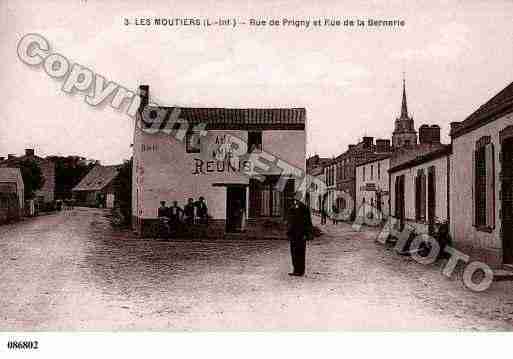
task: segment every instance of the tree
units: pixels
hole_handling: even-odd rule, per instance
[[[55,164],[55,187],[56,199],[67,199],[72,197],[72,190],[95,165],[100,162],[93,160],[88,160],[82,157],[76,156],[69,156],[65,157],[61,156],[52,156],[47,158],[52,160]]]
[[[45,181],[40,167],[38,163],[34,160],[30,159],[26,159],[18,163],[17,167],[19,167],[21,172],[24,185],[24,196],[26,200],[34,199],[36,190],[41,189]]]

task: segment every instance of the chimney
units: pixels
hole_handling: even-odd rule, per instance
[[[419,127],[419,143],[421,144],[425,144],[430,143],[430,126],[426,124],[424,124]]]
[[[390,140],[388,139],[376,139],[376,152],[381,153],[391,152],[391,147]]]
[[[363,148],[368,149],[372,148],[373,142],[373,137],[366,136],[364,137],[363,138]]]
[[[35,152],[34,149],[25,149],[25,156],[34,156]]]
[[[462,124],[461,122],[451,122],[450,125],[450,132],[452,136],[452,133],[460,128]]]
[[[15,157],[15,155],[13,154],[8,154],[8,160],[14,159]]]
[[[149,101],[149,85],[140,85],[139,87],[140,105],[140,109],[143,109],[148,105]]]
[[[440,126],[436,125],[431,125],[430,130],[430,139],[432,144],[440,144],[441,141],[440,136],[441,131],[440,130]]]
[[[5,159],[5,157],[1,156],[0,159],[0,161],[4,161]]]

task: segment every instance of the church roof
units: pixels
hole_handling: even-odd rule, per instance
[[[403,77],[403,89],[402,100],[401,111],[401,115],[400,119],[409,119],[407,105],[406,93],[405,86],[405,80]]]

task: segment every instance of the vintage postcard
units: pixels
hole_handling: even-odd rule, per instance
[[[442,1],[438,2],[384,1],[193,1],[5,0],[0,2],[0,93],[3,99],[0,113],[0,330],[4,332],[151,331],[510,331],[513,327],[513,5],[512,1]],[[9,351],[38,348],[38,341],[14,339],[3,345]]]

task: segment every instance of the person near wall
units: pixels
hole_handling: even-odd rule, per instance
[[[194,224],[195,211],[195,207],[194,203],[193,198],[188,198],[187,204],[184,207],[184,220],[187,225],[191,225]]]
[[[159,231],[159,237],[162,237],[167,238],[169,235],[169,228],[170,230],[169,223],[169,210],[167,206],[166,208],[166,204],[165,200],[160,202],[160,206],[158,209]]]
[[[332,223],[336,225],[337,223],[337,219],[339,211],[337,206],[335,205],[333,205],[332,208]]]
[[[177,201],[173,201],[173,202],[172,206],[168,208],[169,216],[169,220],[171,231],[175,235],[180,231],[181,227],[182,219],[184,210],[180,206],[179,208]]]
[[[287,222],[288,227],[287,234],[289,238],[290,244],[293,272],[288,274],[292,276],[303,276],[305,272],[306,243],[307,239],[310,239],[313,233],[313,229],[310,211],[304,204],[297,199],[294,199],[291,207],[288,212],[288,218]]]
[[[204,200],[204,197],[199,197],[199,199],[197,203],[196,204],[197,209],[196,213],[198,218],[199,223],[206,224],[208,224],[208,208]]]
[[[326,203],[326,196],[325,194],[322,198],[320,205],[321,219],[321,223],[322,225],[326,224],[327,217],[326,208],[325,209]]]

